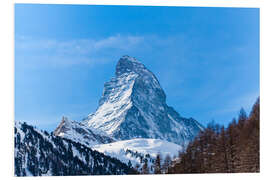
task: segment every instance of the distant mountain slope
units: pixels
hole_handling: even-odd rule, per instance
[[[74,142],[70,140],[51,135],[46,132],[40,131],[24,123],[15,122],[15,149],[14,153],[15,159],[15,176],[48,176],[53,175],[57,176],[60,175],[95,175],[124,174],[135,173],[135,171],[130,168],[125,164],[118,160],[91,149],[79,143]]]
[[[102,144],[114,142],[115,140],[107,135],[105,133],[92,128],[90,128],[78,122],[72,121],[67,118],[68,117],[63,117],[62,121],[61,122],[54,132],[54,135],[57,136],[72,140],[73,141],[78,142],[85,145],[90,147],[97,144]]]
[[[150,71],[141,63],[134,58],[127,56],[123,56],[118,62],[116,68],[115,77],[105,84],[102,97],[100,98],[99,105],[96,111],[88,116],[82,123],[89,127],[101,130],[119,140],[126,140],[136,138],[150,138],[166,140],[180,145],[185,146],[194,138],[203,127],[195,119],[181,117],[174,109],[166,104],[166,96],[157,79],[154,74]]]
[[[94,149],[105,154],[106,155],[117,158],[118,159],[127,164],[130,161],[134,168],[137,165],[143,166],[143,159],[148,159],[148,163],[150,171],[157,154],[160,154],[164,159],[168,154],[172,157],[178,155],[178,152],[183,150],[183,147],[180,146],[176,144],[161,140],[155,139],[151,139],[139,138],[137,139],[125,140],[111,143],[107,144],[102,144],[93,146],[93,150]]]

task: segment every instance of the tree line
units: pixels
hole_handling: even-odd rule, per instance
[[[155,174],[159,174],[164,173],[168,174],[195,173],[233,173],[256,172],[260,172],[260,152],[259,148],[260,144],[259,136],[260,126],[259,128],[260,120],[260,102],[258,97],[248,117],[246,113],[242,107],[237,118],[232,120],[226,128],[213,122],[211,123],[202,131],[198,135],[188,146],[184,152],[180,152],[177,158],[172,161],[167,165],[164,160],[165,165],[161,169],[160,160],[160,156],[157,157],[155,163]]]

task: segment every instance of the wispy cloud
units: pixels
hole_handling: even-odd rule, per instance
[[[119,35],[109,37],[104,39],[92,42],[94,50],[98,50],[106,48],[117,48],[127,50],[141,44],[143,42],[144,38],[145,37],[137,36],[122,36],[118,34]]]
[[[20,35],[15,36],[15,61],[20,62],[21,60],[23,66],[34,67],[50,66],[57,67],[64,67],[72,65],[81,64],[92,66],[96,64],[104,64],[112,61],[114,57],[118,57],[127,54],[137,56],[143,55],[155,59],[167,59],[169,54],[170,62],[174,63],[171,65],[179,64],[179,61],[184,61],[186,54],[190,54],[190,48],[192,45],[192,39],[180,34],[164,37],[153,35],[146,35],[142,36],[132,35],[126,35],[116,34],[116,35],[107,37],[100,39],[71,39],[67,40],[47,39],[38,39],[31,37],[20,36]]]
[[[92,65],[98,63],[105,63],[110,60],[106,54],[124,51],[128,51],[132,49],[135,49],[141,45],[144,41],[144,37],[138,36],[124,36],[117,34],[119,35],[112,36],[105,38],[96,40],[94,39],[77,39],[61,41],[62,40],[44,39],[35,39],[31,37],[20,36],[16,36],[15,45],[15,52],[16,62],[21,60],[25,63],[33,67],[34,66],[52,65],[53,66],[66,66],[78,64],[83,64]]]

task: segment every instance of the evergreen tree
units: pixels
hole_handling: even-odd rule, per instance
[[[154,168],[154,173],[157,174],[161,174],[161,158],[160,154],[158,154],[155,161]]]
[[[142,174],[149,174],[148,161],[147,159],[144,159],[144,163],[142,169]]]
[[[128,167],[131,168],[132,168],[132,164],[130,160],[128,162]]]
[[[135,166],[136,171],[141,172],[140,167],[139,163],[138,165],[137,163]]]

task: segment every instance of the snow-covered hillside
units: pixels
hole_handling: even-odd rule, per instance
[[[178,152],[183,150],[183,147],[179,145],[169,142],[163,140],[155,139],[137,138],[139,139],[135,139],[119,141],[107,144],[102,144],[93,146],[93,150],[94,149],[105,154],[106,155],[117,158],[118,159],[127,164],[130,160],[134,168],[137,164],[142,164],[142,160],[141,155],[143,158],[147,158],[147,157],[151,160],[156,158],[157,154],[159,154],[164,158],[168,155],[172,157],[177,156]],[[151,165],[151,163],[148,164]]]
[[[120,174],[132,174],[136,172],[125,164],[114,158],[107,156],[84,145],[67,139],[58,137],[48,133],[45,131],[41,131],[24,123],[16,122],[14,131],[15,135],[15,145],[14,154],[15,166],[14,170],[15,176],[37,176],[80,175],[97,175]]]

